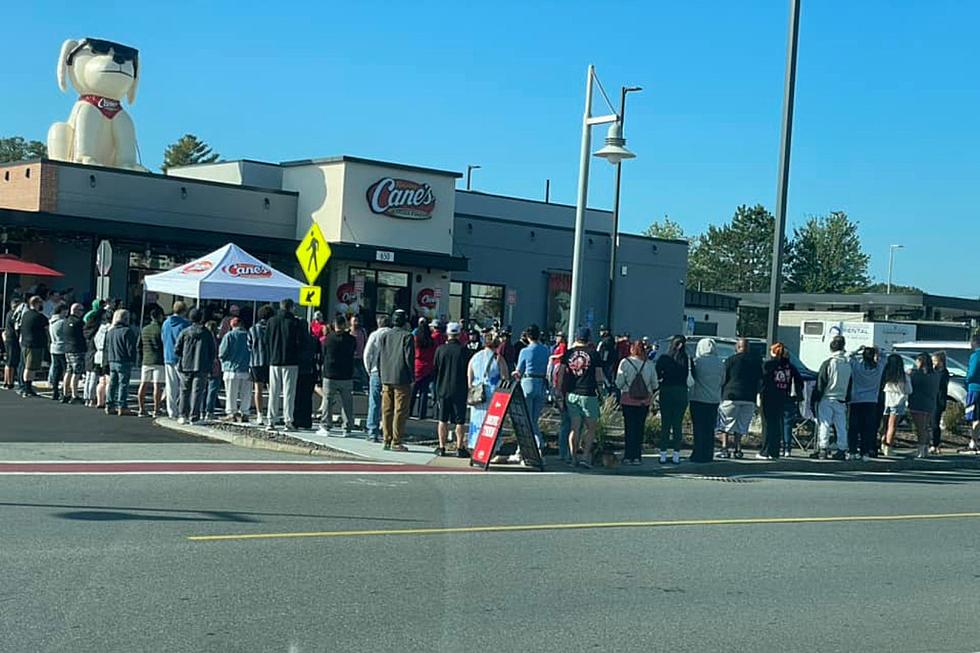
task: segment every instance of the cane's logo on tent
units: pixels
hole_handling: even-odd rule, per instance
[[[431,219],[435,206],[435,197],[430,185],[409,180],[386,177],[379,180],[370,186],[367,190],[366,197],[371,211],[376,214],[386,215],[397,218],[414,219]]]
[[[272,272],[270,268],[260,264],[238,263],[235,263],[224,266],[222,269],[225,273],[233,277],[249,279],[262,278],[268,278],[272,276]]]
[[[208,271],[213,267],[213,262],[206,260],[199,261],[196,261],[186,265],[181,270],[181,274],[201,274]]]

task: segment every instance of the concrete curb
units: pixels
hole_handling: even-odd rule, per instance
[[[344,451],[325,446],[316,447],[269,441],[201,426],[179,424],[167,417],[155,418],[154,422],[157,426],[176,432],[216,441],[220,441],[240,447],[294,454],[338,458],[363,459]]]

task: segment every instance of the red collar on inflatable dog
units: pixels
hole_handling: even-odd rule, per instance
[[[86,102],[94,106],[108,119],[114,118],[122,109],[120,101],[98,95],[90,94],[80,96],[79,100]]]

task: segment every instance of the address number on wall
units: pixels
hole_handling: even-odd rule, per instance
[[[395,253],[391,251],[387,251],[378,250],[376,253],[376,261],[382,262],[393,263],[395,260]]]

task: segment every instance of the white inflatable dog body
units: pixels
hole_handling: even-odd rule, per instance
[[[79,163],[146,171],[138,162],[134,123],[122,106],[122,98],[126,96],[130,105],[134,104],[139,76],[138,50],[100,39],[87,38],[80,41],[69,39],[63,44],[58,64],[58,83],[62,91],[68,91],[68,81],[80,95],[67,122],[54,123],[48,131],[48,156],[52,159]]]

